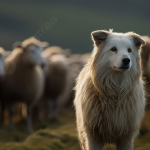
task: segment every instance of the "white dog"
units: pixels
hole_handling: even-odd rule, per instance
[[[144,115],[145,101],[145,94],[143,86],[143,82],[141,78],[140,53],[141,47],[145,42],[140,36],[132,32],[124,33],[115,33],[110,30],[110,31],[99,30],[99,31],[92,32],[92,38],[94,42],[94,49],[91,57],[89,61],[80,74],[77,80],[76,91],[76,96],[74,102],[76,110],[77,127],[79,139],[83,150],[102,150],[105,144],[109,143],[113,143],[117,145],[117,150],[133,150],[133,142],[139,130],[140,126],[140,122]]]

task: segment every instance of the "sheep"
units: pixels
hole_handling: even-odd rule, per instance
[[[143,75],[144,79],[146,82],[146,88],[148,95],[147,94],[148,104],[147,102],[149,108],[150,100],[150,95],[149,97],[150,91],[150,37],[146,36],[142,36],[142,37],[146,42],[146,46],[145,44],[142,48],[141,58],[142,60],[141,62],[143,70]]]
[[[71,56],[70,55],[70,50],[68,49],[64,49],[58,46],[52,46],[47,48],[42,52],[42,56],[45,58],[48,58],[53,55],[57,54],[61,54],[66,56],[67,57]]]
[[[66,102],[70,93],[71,89],[71,77],[69,71],[69,67],[67,59],[65,55],[61,55],[63,54],[59,51],[56,51],[52,49],[52,53],[50,49],[42,52],[42,56],[47,60],[47,71],[45,74],[46,78],[44,94],[44,99],[48,104],[48,119],[57,118],[57,115],[59,111]]]
[[[90,53],[86,53],[84,54],[74,54],[69,57],[69,62],[71,74],[72,80],[71,85],[71,89],[72,89],[74,88],[76,79],[80,72],[83,68],[84,66],[87,62],[90,56]],[[68,107],[73,106],[73,102],[75,94],[75,91],[73,90],[71,90],[70,98],[67,104]]]
[[[5,58],[9,55],[9,52],[5,51],[1,46],[0,48],[0,99],[2,96],[2,92],[5,76],[5,71],[4,62]],[[3,119],[4,107],[5,109],[4,103],[1,102],[1,118],[0,122],[3,122],[4,117]]]
[[[87,62],[89,57],[91,56],[89,55],[91,54],[87,53],[82,55],[80,54],[74,54],[69,57],[69,63],[71,67],[72,74],[75,80],[76,78],[84,66]]]
[[[3,91],[3,96],[2,100],[8,104],[9,108],[9,112],[10,126],[13,127],[13,115],[14,111],[13,108],[13,104],[18,101],[21,102],[25,102],[27,105],[27,127],[29,131],[32,131],[31,116],[33,104],[34,106],[41,98],[43,93],[45,81],[44,80],[44,74],[41,67],[40,66],[44,67],[45,63],[45,59],[41,56],[41,53],[42,49],[48,45],[48,43],[39,41],[33,37],[32,37],[28,39],[27,39],[21,43],[22,42],[18,42],[14,44],[14,48],[11,54],[7,57],[5,61],[6,77],[4,86]],[[10,74],[10,69],[14,68],[12,72]]]

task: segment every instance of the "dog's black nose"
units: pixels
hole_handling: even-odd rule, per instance
[[[130,59],[128,58],[124,58],[122,61],[124,65],[128,65],[130,63]]]

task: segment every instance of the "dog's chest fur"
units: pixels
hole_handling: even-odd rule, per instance
[[[125,107],[130,107],[130,114],[129,114],[126,112],[124,104],[123,104],[120,106],[111,105],[103,104],[106,106],[100,106],[102,104],[99,104],[99,111],[98,113],[95,113],[95,121],[97,121],[95,125],[94,123],[93,126],[95,126],[95,131],[100,133],[99,134],[103,137],[104,141],[105,141],[109,143],[113,143],[114,142],[121,136],[121,137],[126,135],[126,134],[132,130],[133,125],[135,122],[135,114],[133,106],[127,106]],[[92,114],[95,112],[91,112]]]
[[[141,95],[142,97],[143,95],[142,90],[138,89],[139,86],[135,86],[133,90],[133,91],[121,99],[121,97],[117,99],[117,94],[116,96],[116,100],[114,103],[114,97],[112,98],[107,95],[108,96],[103,97],[96,95],[93,97],[94,102],[89,101],[85,101],[89,104],[86,105],[85,103],[85,105],[89,111],[87,111],[86,118],[86,125],[89,125],[89,128],[93,130],[95,132],[100,134],[106,143],[114,143],[121,137],[123,137],[133,130],[135,131],[139,129],[140,124],[139,119],[143,116],[144,112],[143,113],[144,107],[144,102],[143,98],[139,99]],[[139,97],[138,99],[135,97]],[[91,107],[87,107],[87,105],[89,106]],[[106,93],[109,94],[109,93],[110,92]],[[134,97],[133,95],[134,92]]]

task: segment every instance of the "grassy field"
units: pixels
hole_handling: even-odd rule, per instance
[[[5,126],[1,126],[0,129],[0,150],[80,150],[80,148],[77,137],[76,130],[74,111],[69,109],[65,109],[61,114],[59,120],[54,120],[41,123],[34,122],[34,127],[35,131],[32,133],[27,132],[25,128],[25,121],[22,121],[16,124],[16,128],[15,130],[9,129],[9,128]],[[146,112],[146,115],[142,124],[139,137],[136,139],[134,145],[135,145],[135,149],[133,150],[149,150],[150,148],[150,110]],[[105,150],[116,150],[114,145],[109,145],[105,147]]]

